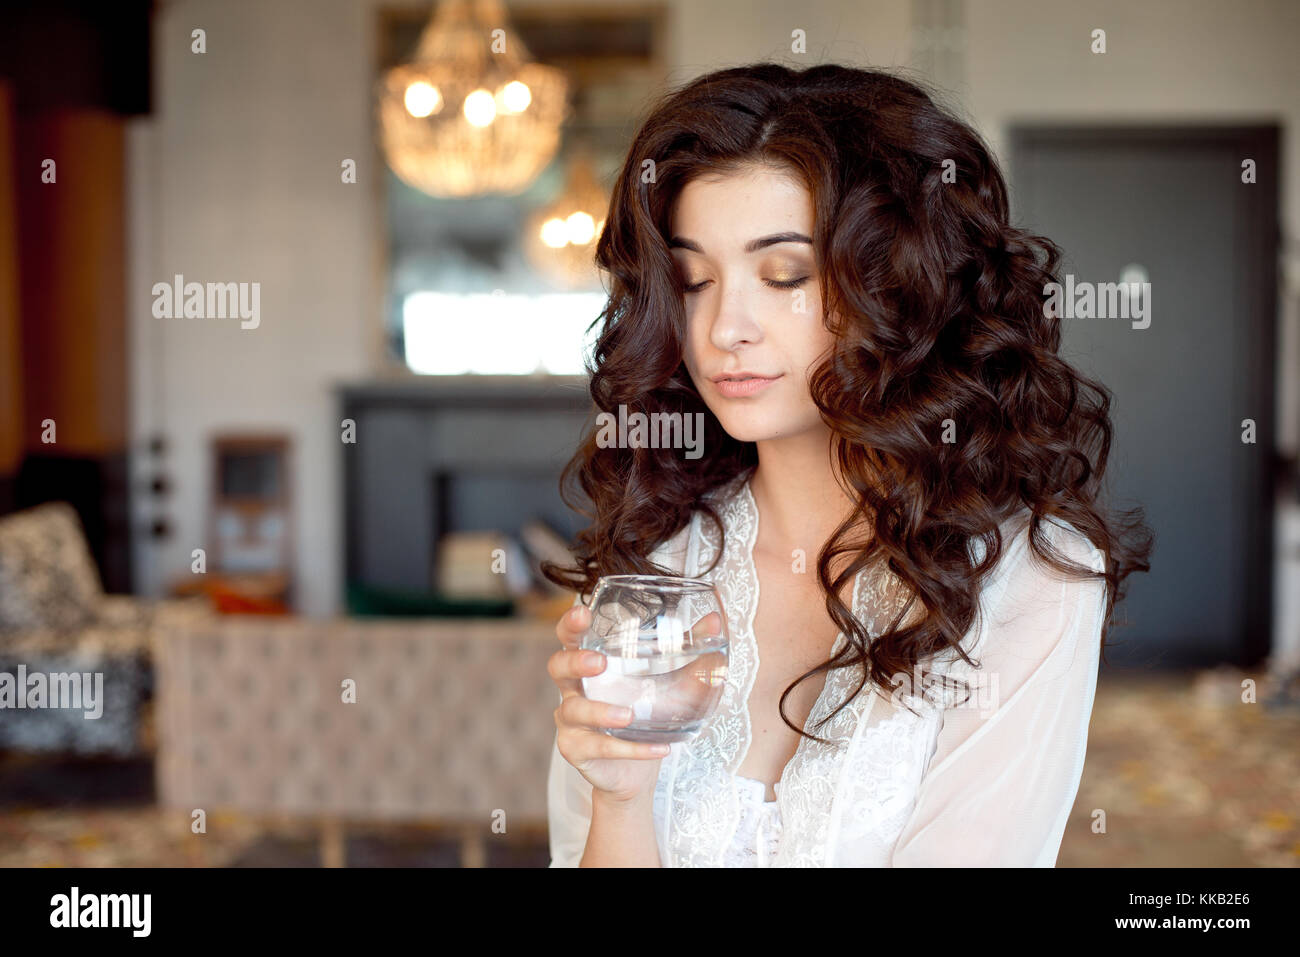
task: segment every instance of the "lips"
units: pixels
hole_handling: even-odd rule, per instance
[[[755,395],[776,381],[782,376],[760,376],[750,373],[728,373],[712,378],[716,388],[721,395],[730,398],[739,398]]]
[[[738,371],[721,373],[711,377],[711,381],[718,382],[724,380],[736,380],[752,378],[775,378],[778,376],[770,376],[746,370],[740,370]]]

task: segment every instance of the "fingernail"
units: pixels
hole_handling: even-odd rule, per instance
[[[601,664],[603,657],[603,655],[594,652],[585,654],[583,658],[583,665],[590,667],[595,667]]]

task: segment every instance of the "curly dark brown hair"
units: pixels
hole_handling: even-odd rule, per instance
[[[893,675],[913,673],[919,662],[949,647],[971,662],[960,643],[975,621],[982,582],[1003,554],[1001,523],[1028,508],[1032,551],[1065,574],[1107,580],[1103,647],[1128,574],[1147,570],[1153,540],[1138,508],[1111,516],[1098,499],[1111,441],[1110,392],[1059,358],[1060,319],[1045,307],[1046,284],[1056,282],[1061,250],[1049,240],[1009,225],[1007,186],[980,135],[942,108],[920,84],[883,71],[828,64],[800,70],[764,63],[709,73],[664,96],[642,122],[616,182],[595,257],[611,284],[589,370],[593,412],[703,413],[708,454],[693,461],[670,449],[601,447],[594,425],[560,479],[563,500],[593,522],[575,540],[575,568],[544,564],[546,578],[587,595],[602,574],[668,574],[647,557],[700,511],[722,531],[722,521],[704,495],[757,465],[756,445],[729,437],[701,398],[684,365],[685,293],[666,240],[674,199],[692,178],[758,164],[788,169],[805,184],[814,202],[816,252],[826,327],[836,335],[833,352],[810,375],[811,393],[833,435],[835,462],[858,502],[819,553],[817,571],[829,614],[850,642],[841,654],[802,674],[780,697],[782,720],[806,737],[784,714],[785,699],[798,683],[827,668],[865,665],[854,698],[869,682],[889,692]],[[875,640],[838,595],[860,570],[880,560],[911,590],[907,604]],[[1054,551],[1041,526],[1048,516],[1068,521],[1107,557],[1104,574],[1075,564]],[[960,425],[958,442],[941,441],[946,419]],[[974,538],[986,546],[978,564],[968,547]],[[925,614],[907,614],[918,599]]]

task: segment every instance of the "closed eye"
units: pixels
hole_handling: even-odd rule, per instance
[[[787,289],[797,288],[807,282],[810,276],[805,276],[797,279],[785,281],[763,279],[764,284],[772,288]],[[701,291],[706,286],[712,281],[710,280],[704,280],[698,283],[685,286],[684,291],[689,294]]]

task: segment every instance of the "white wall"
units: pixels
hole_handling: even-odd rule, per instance
[[[372,19],[365,7],[340,0],[305,2],[178,2],[163,7],[156,30],[155,113],[133,131],[131,149],[132,438],[139,478],[150,473],[145,441],[157,429],[174,442],[165,462],[177,488],[166,507],[177,533],[161,545],[141,544],[137,577],[151,593],[188,571],[191,549],[204,546],[210,485],[209,438],[215,430],[284,430],[294,438],[293,519],[298,542],[296,575],[305,612],[322,615],[336,609],[340,590],[339,437],[331,386],[368,373],[369,333],[377,318],[372,148],[368,99]],[[244,330],[233,320],[154,319],[150,287],[179,273],[196,281],[261,282],[260,327]],[[361,171],[356,186],[341,183],[342,159],[356,158]],[[206,30],[207,53],[190,53],[191,29]],[[153,511],[148,498],[138,495],[135,513],[142,519]]]
[[[339,609],[342,547],[337,423],[331,390],[336,381],[361,379],[378,370],[382,231],[369,108],[378,0],[179,0],[162,7],[156,29],[156,112],[133,129],[129,169],[134,452],[141,480],[151,472],[144,442],[157,429],[175,441],[166,463],[178,487],[167,509],[178,533],[160,547],[141,542],[136,577],[152,594],[187,570],[190,550],[203,545],[209,484],[206,442],[214,429],[284,428],[296,441],[295,520],[300,543],[297,573],[306,612],[320,616]],[[1293,243],[1286,267],[1292,301],[1300,292],[1300,255],[1292,239],[1300,232],[1299,61],[1300,5],[1284,0],[1160,0],[1049,4],[1034,0],[970,0],[965,10],[964,72],[950,75],[957,106],[1000,153],[1012,120],[1280,121],[1284,127],[1283,230]],[[912,58],[914,8],[907,0],[826,2],[670,0],[670,83],[710,70],[760,59],[907,66]],[[154,319],[149,288],[178,272],[199,281],[262,281],[262,327],[245,331],[222,321]],[[1296,443],[1300,356],[1279,356],[1279,380],[1287,392],[1286,442]],[[341,185],[338,166],[345,156],[359,161],[359,183]],[[1090,30],[1105,28],[1109,51],[1102,57],[1089,52]],[[190,31],[207,30],[207,54],[190,53]],[[791,31],[806,31],[808,55],[790,54]],[[144,520],[153,510],[142,495],[135,513]]]

